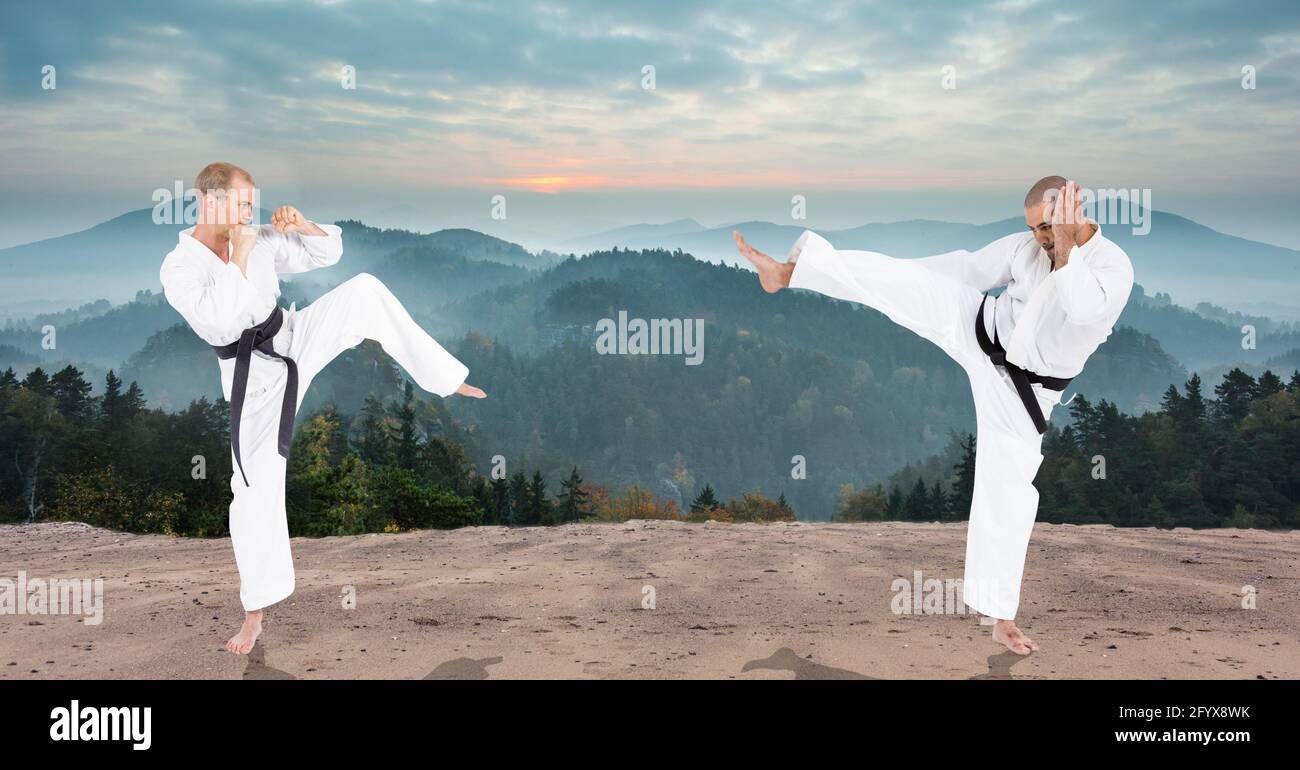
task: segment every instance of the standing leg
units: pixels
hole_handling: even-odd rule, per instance
[[[377,341],[390,356],[405,369],[422,389],[444,397],[453,394],[468,376],[468,368],[447,351],[415,322],[397,299],[380,280],[368,273],[361,273],[336,287],[294,315],[291,347],[288,354],[298,363],[300,375],[299,404],[310,380],[341,352],[369,339]]]
[[[247,487],[236,467],[232,476],[231,487],[234,495],[230,508],[230,526],[231,540],[240,577],[240,599],[247,615],[241,632],[227,642],[227,650],[241,654],[249,653],[261,631],[262,609],[292,595],[296,582],[290,546],[285,505],[286,460],[278,452],[279,417],[286,377],[282,376],[260,393],[251,393],[246,396],[240,427],[244,469],[248,479]],[[284,368],[284,363],[255,356],[250,366]]]
[[[1005,371],[986,360],[970,374],[977,415],[977,444],[974,485],[968,528],[963,592],[965,604],[998,621],[993,637],[1021,655],[1038,649],[1012,622],[1017,612],[1028,545],[1038,509],[1039,493],[1032,483],[1042,462],[1041,439]],[[1045,420],[1059,401],[1059,393],[1033,386]]]

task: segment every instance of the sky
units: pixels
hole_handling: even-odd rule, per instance
[[[0,247],[74,231],[152,203],[153,192],[191,181],[205,162],[227,159],[252,171],[266,203],[292,202],[318,221],[348,218],[421,230],[464,225],[538,245],[628,224],[692,218],[708,226],[755,219],[790,222],[793,195],[806,199],[807,226],[830,228],[920,218],[982,223],[1020,215],[1023,193],[1039,176],[1060,173],[1090,188],[1150,188],[1152,205],[1236,235],[1300,249],[1295,213],[1300,206],[1300,3],[1006,1],[936,3],[664,1],[654,2],[178,2],[0,3]],[[505,196],[506,220],[492,220],[494,196]],[[1254,68],[1254,89],[1243,88],[1243,67]],[[344,67],[355,70],[355,88],[344,88]]]

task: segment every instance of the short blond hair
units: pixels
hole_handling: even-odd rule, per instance
[[[230,189],[232,180],[236,177],[241,177],[251,184],[255,184],[251,175],[245,170],[233,164],[226,162],[215,162],[207,165],[198,174],[195,181],[195,189],[200,195],[219,190],[225,190]]]

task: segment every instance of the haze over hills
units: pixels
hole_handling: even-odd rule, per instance
[[[1134,224],[1102,224],[1104,234],[1129,253],[1140,283],[1170,294],[1178,303],[1190,306],[1203,301],[1245,312],[1259,312],[1263,307],[1282,320],[1300,320],[1300,251],[1223,234],[1178,215],[1155,210],[1150,212],[1148,234],[1134,234]],[[739,229],[754,246],[782,260],[805,226],[751,221],[706,229],[686,228],[670,233],[667,225],[626,228],[576,239],[572,242],[591,249],[625,248],[638,249],[653,248],[680,249],[701,259],[729,264],[739,263],[731,231]],[[1027,228],[1022,218],[1016,217],[981,225],[922,220],[869,224],[842,230],[816,230],[838,248],[876,251],[899,257],[920,257],[960,249],[974,250],[1001,237]],[[1129,222],[1142,220],[1148,212],[1139,209]]]
[[[163,258],[176,245],[178,234],[190,224],[155,224],[152,209],[138,209],[76,233],[0,250],[0,273],[6,277],[0,288],[0,321],[56,311],[104,298],[116,303],[128,301],[141,289],[159,291],[158,270]],[[529,253],[520,246],[470,230],[451,229],[425,234],[396,230],[378,230],[353,222],[349,239],[345,264],[310,274],[309,281],[336,283],[357,272],[370,269],[374,262],[403,245],[425,244],[472,259],[539,268],[555,262],[555,255]],[[268,223],[272,212],[262,209],[259,221]]]
[[[470,366],[474,380],[492,396],[484,402],[452,399],[445,404],[458,421],[473,428],[463,439],[472,460],[485,469],[494,455],[558,478],[576,464],[590,480],[613,486],[640,484],[684,504],[699,484],[785,495],[799,509],[828,512],[842,483],[864,485],[943,449],[953,432],[973,428],[973,408],[964,374],[942,352],[870,310],[797,291],[772,297],[756,289],[752,273],[661,251],[598,253],[536,273],[508,266],[454,261],[407,246],[375,270],[426,328]],[[1121,327],[1096,356],[1077,387],[1092,399],[1111,398],[1131,410],[1156,401],[1167,384],[1185,378],[1182,367],[1145,334]],[[177,324],[151,337],[122,373],[140,382],[150,400],[175,410],[199,395],[219,395],[212,353],[184,327]],[[594,321],[618,315],[620,309],[634,317],[703,319],[702,365],[687,366],[683,355],[601,355],[592,345]],[[348,414],[357,410],[368,393],[391,398],[399,392],[394,380],[375,380],[387,360],[375,346],[361,346],[327,368],[309,394],[304,414],[331,399]],[[788,470],[793,455],[802,455],[817,472],[808,484],[789,484]],[[468,281],[486,281],[497,285],[472,294]],[[438,281],[446,284],[439,295],[426,289]]]
[[[683,235],[702,232],[708,229],[692,218],[684,218],[660,224],[638,224],[621,227],[564,241],[557,246],[558,250],[581,254],[606,249],[627,243],[664,238],[671,239]]]
[[[1120,223],[1103,225],[1103,232],[1129,253],[1141,284],[1172,296],[1174,301],[1189,308],[1200,302],[1281,320],[1300,321],[1300,251],[1223,234],[1185,218],[1157,210],[1125,211]],[[157,288],[156,268],[184,225],[153,224],[153,209],[138,209],[81,232],[0,250],[0,271],[8,278],[0,288],[0,321],[63,309],[104,297],[116,303],[129,300],[137,290]],[[781,259],[804,228],[800,225],[753,221],[708,228],[690,218],[659,224],[634,224],[557,243],[556,250],[576,254],[612,248],[683,250],[699,259],[737,265],[738,261],[731,233],[738,228],[753,245]],[[556,263],[558,255],[543,251],[534,254],[513,243],[470,230],[448,229],[426,234],[371,228],[349,221],[352,230],[346,264],[298,279],[329,284],[370,267],[400,246],[433,245],[466,258],[539,269]],[[1007,234],[1024,230],[1024,221],[1017,217],[981,225],[923,220],[865,224],[851,229],[817,230],[838,248],[874,250],[901,257],[917,257],[959,249],[976,249]],[[1134,222],[1146,220],[1151,231],[1134,235]]]
[[[117,365],[154,333],[180,320],[158,295],[157,266],[183,225],[155,225],[151,209],[140,209],[80,232],[0,251],[0,268],[8,276],[0,292],[5,317],[30,319],[0,333],[0,345],[41,358],[39,342],[23,330],[34,324],[32,304],[56,312],[66,355],[101,366]],[[1243,281],[1259,279],[1271,285],[1284,302],[1300,302],[1289,288],[1300,253],[1220,234],[1183,218],[1155,211],[1149,236],[1133,236],[1125,225],[1105,226],[1105,233],[1131,253],[1142,286],[1158,289],[1162,300],[1138,290],[1120,322],[1153,336],[1190,371],[1238,363],[1256,365],[1300,347],[1300,334],[1266,319],[1232,314],[1218,308],[1185,309],[1169,301],[1166,282],[1200,283],[1198,276],[1210,276],[1223,298],[1233,296]],[[361,271],[376,272],[411,295],[416,305],[433,299],[443,304],[507,283],[526,281],[530,272],[556,265],[561,257],[550,253],[532,254],[516,244],[466,229],[449,229],[427,234],[374,228],[355,221],[343,221],[347,248],[339,265],[283,280],[284,304],[305,300]],[[847,248],[872,248],[906,257],[958,248],[975,248],[1023,225],[1014,219],[978,226],[917,220],[826,232],[834,244]],[[633,225],[570,241],[576,247],[607,241],[629,248],[682,248],[697,257],[735,262],[732,227],[707,229],[694,220],[685,219],[656,225]],[[780,256],[803,228],[799,226],[747,221],[736,225],[754,244]],[[1261,327],[1252,347],[1242,346],[1243,323]],[[103,297],[117,301],[136,299],[111,309]],[[88,295],[66,303],[61,297],[78,292]],[[80,305],[79,315],[65,312]]]
[[[936,349],[874,311],[802,292],[762,294],[750,271],[664,250],[600,251],[579,259],[529,253],[517,245],[470,230],[456,229],[427,234],[379,229],[344,220],[345,257],[338,265],[283,281],[281,303],[302,305],[363,270],[382,278],[424,327],[466,362],[492,397],[485,402],[449,401],[447,406],[466,432],[461,439],[480,468],[500,453],[557,479],[577,463],[592,480],[613,485],[642,484],[679,499],[706,481],[736,493],[749,489],[788,496],[798,509],[829,512],[841,484],[864,485],[945,449],[952,435],[974,429],[969,389],[958,367]],[[135,293],[131,302],[64,306],[59,314],[10,323],[0,334],[0,367],[13,366],[20,376],[33,367],[79,366],[99,388],[109,367],[140,384],[150,404],[178,411],[195,398],[220,396],[216,360],[159,295],[156,266],[180,228],[155,226],[144,210],[75,235],[0,253],[10,260],[22,257],[32,280],[61,281],[99,266],[86,244],[109,239],[112,252],[134,267],[119,271]],[[1190,370],[1235,365],[1284,365],[1300,356],[1300,334],[1286,326],[1209,307],[1191,311],[1138,286],[1116,330],[1068,390],[1138,413],[1155,407],[1169,384],[1182,384]],[[700,319],[704,329],[703,365],[687,367],[680,356],[601,355],[593,348],[594,324],[621,311],[638,318]],[[331,401],[351,415],[372,395],[391,399],[400,394],[400,377],[378,345],[364,345],[342,356],[319,377],[303,406],[303,415]],[[981,226],[903,222],[842,231],[837,239],[868,238],[898,252],[921,228],[934,241],[980,245],[1010,223]],[[690,221],[622,230],[611,237],[663,239],[665,229],[683,228],[679,237],[730,242],[730,229],[707,230]],[[758,242],[792,239],[800,228],[748,222],[745,235]],[[790,457],[805,456],[819,474],[806,486],[788,485]],[[1248,319],[1261,325],[1255,347],[1243,349],[1240,324]],[[58,349],[43,350],[39,328],[46,322],[58,328]],[[44,248],[43,261],[61,265],[42,278],[32,262]]]

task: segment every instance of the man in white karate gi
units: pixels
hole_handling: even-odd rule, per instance
[[[968,526],[963,592],[965,604],[993,619],[993,639],[1022,656],[1040,648],[1015,625],[1025,558],[1040,496],[1032,483],[1042,460],[1041,442],[1048,418],[1068,380],[1080,373],[1087,358],[1110,334],[1129,297],[1135,276],[1128,256],[1083,215],[1078,185],[1053,175],[1037,182],[1025,197],[1024,213],[1028,231],[1008,235],[974,252],[961,250],[919,259],[900,259],[869,251],[837,250],[821,236],[805,230],[783,264],[749,246],[738,232],[734,234],[739,251],[756,266],[763,289],[803,288],[873,308],[946,351],[968,374],[976,407],[977,449],[973,497]],[[983,293],[1001,285],[1007,288],[995,298]]]
[[[264,608],[292,594],[295,580],[285,509],[286,468],[294,416],[312,380],[336,355],[366,339],[377,340],[421,388],[445,397],[455,393],[483,399],[485,392],[466,383],[468,369],[418,326],[381,281],[363,272],[328,292],[302,310],[278,308],[278,274],[299,273],[337,263],[343,253],[340,227],[313,223],[292,206],[278,207],[268,225],[252,226],[256,193],[251,174],[230,163],[214,163],[202,169],[194,185],[200,196],[198,225],[180,232],[177,246],[165,257],[159,274],[167,300],[217,353],[224,395],[230,401],[233,469],[230,533],[240,579],[240,598],[246,614],[242,629],[225,644],[229,652],[248,654],[260,633]]]

